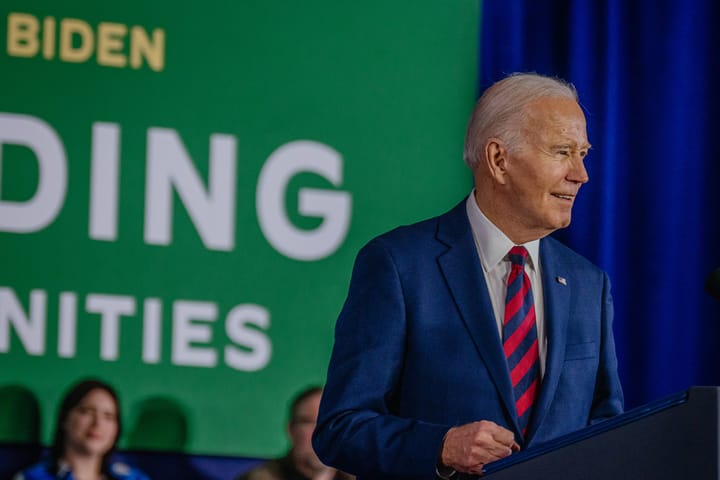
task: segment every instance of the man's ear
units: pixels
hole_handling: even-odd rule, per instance
[[[487,169],[490,176],[497,182],[505,185],[507,172],[507,160],[508,152],[503,142],[497,138],[489,138],[485,144],[484,153],[484,165]]]

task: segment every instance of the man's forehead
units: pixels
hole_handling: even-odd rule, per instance
[[[540,135],[545,139],[560,142],[564,141],[576,145],[588,146],[585,117],[578,103],[571,99],[554,97],[548,97],[536,100],[527,105],[524,114],[526,128],[532,133]]]
[[[533,118],[539,120],[557,120],[570,117],[575,117],[585,122],[584,112],[578,103],[574,99],[563,97],[542,97],[528,103],[525,108],[524,114],[529,118]]]

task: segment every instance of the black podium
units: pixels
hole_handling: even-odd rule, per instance
[[[720,479],[719,435],[720,387],[694,387],[684,392],[627,412],[611,419],[488,465],[483,478],[488,480],[543,479],[593,480],[598,479],[686,479],[699,480]]]

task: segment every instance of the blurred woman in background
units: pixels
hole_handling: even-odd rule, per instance
[[[121,424],[119,402],[115,390],[109,385],[98,380],[83,380],[73,386],[62,400],[55,430],[54,441],[47,459],[17,474],[13,480],[150,480],[145,474],[123,463],[112,461],[112,456],[121,432]]]

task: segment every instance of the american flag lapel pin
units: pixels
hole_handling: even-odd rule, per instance
[[[556,279],[556,281],[560,284],[564,286],[567,286],[567,282],[566,278],[561,276],[557,276]]]

